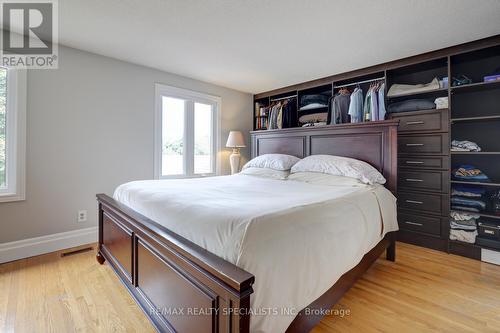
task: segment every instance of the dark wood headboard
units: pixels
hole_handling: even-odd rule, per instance
[[[276,153],[293,155],[302,158],[306,156],[320,154],[335,155],[353,158],[367,162],[380,171],[387,180],[386,186],[391,192],[396,193],[397,175],[397,131],[398,121],[383,121],[326,126],[311,128],[296,128],[251,132],[252,148],[252,158],[263,154]]]

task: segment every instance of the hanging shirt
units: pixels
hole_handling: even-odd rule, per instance
[[[375,121],[379,120],[378,117],[378,94],[375,88],[372,88],[370,91],[371,115],[371,121]]]
[[[350,97],[350,102],[348,112],[351,118],[351,123],[358,123],[363,121],[363,93],[361,89],[357,88],[356,88],[352,93]]]
[[[331,114],[329,116],[329,120],[328,124],[339,124],[348,122],[348,115],[351,98],[351,94],[347,93],[338,93],[334,98],[332,102]]]
[[[382,83],[382,84],[378,90],[378,106],[379,120],[385,120],[386,111],[385,104],[385,83]]]
[[[363,121],[370,121],[371,119],[371,90],[370,88],[365,97],[363,112]]]

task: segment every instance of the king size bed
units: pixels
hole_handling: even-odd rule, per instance
[[[252,157],[268,154],[286,154],[301,158],[312,155],[330,155],[348,157],[367,162],[385,177],[385,185],[364,184],[347,177],[308,175],[306,180],[259,177],[246,174],[198,179],[140,181],[123,184],[116,189],[113,198],[99,193],[99,250],[96,259],[101,263],[107,261],[160,332],[308,332],[386,249],[388,260],[395,260],[395,232],[397,228],[395,199],[397,154],[396,141],[397,121],[384,121],[365,124],[339,125],[313,129],[293,129],[252,133]]]

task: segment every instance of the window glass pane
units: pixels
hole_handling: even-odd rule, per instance
[[[5,189],[7,184],[6,183],[7,172],[6,167],[6,158],[7,160],[6,151],[6,113],[7,91],[6,82],[7,74],[7,70],[4,68],[0,68],[0,189]]]
[[[213,124],[213,116],[212,105],[198,103],[194,103],[194,118],[195,122],[194,127],[194,174],[212,173],[214,172],[213,167],[213,132],[212,128]]]
[[[184,172],[184,123],[185,101],[181,99],[163,96],[162,99],[162,175],[182,175]]]

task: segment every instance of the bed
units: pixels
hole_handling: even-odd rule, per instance
[[[359,186],[348,183],[341,186],[331,186],[237,175],[202,179],[132,182],[118,187],[113,198],[99,193],[99,249],[97,260],[101,263],[107,261],[160,332],[308,332],[340,298],[363,272],[387,249],[387,259],[395,259],[394,234],[397,229],[394,198],[381,186]],[[313,154],[337,155],[355,158],[368,162],[385,176],[388,190],[395,192],[396,172],[396,122],[386,121],[367,124],[353,124],[311,129],[295,129],[252,133],[252,157],[269,153],[282,153],[303,157]]]

